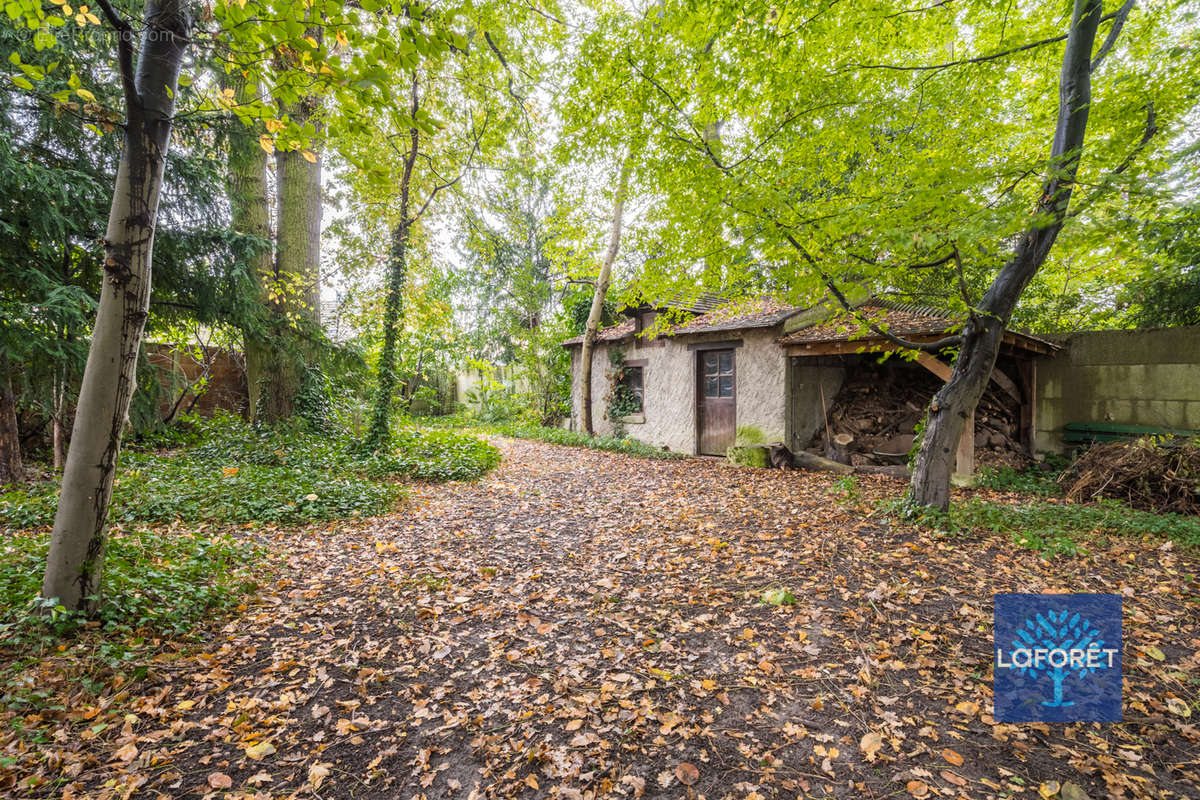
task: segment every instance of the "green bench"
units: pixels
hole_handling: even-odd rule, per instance
[[[1200,431],[1176,429],[1152,426],[1108,423],[1102,422],[1073,422],[1065,425],[1063,429],[1063,441],[1067,444],[1088,444],[1119,441],[1130,441],[1147,436],[1190,437],[1200,435]]]

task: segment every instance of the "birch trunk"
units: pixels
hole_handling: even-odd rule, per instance
[[[999,351],[1005,329],[1024,289],[1045,261],[1065,221],[1084,144],[1091,101],[1092,54],[1102,11],[1102,0],[1075,0],[1060,79],[1060,103],[1051,152],[1050,167],[1034,217],[1040,221],[1023,235],[1010,259],[1001,269],[964,328],[963,339],[950,378],[932,400],[910,488],[909,500],[913,505],[946,510],[949,506],[950,481],[958,439],[984,392]]]
[[[615,196],[609,240],[594,289],[593,300],[586,323],[580,358],[581,386],[580,392],[581,404],[581,426],[590,437],[595,435],[592,411],[592,377],[594,348],[604,304],[611,279],[611,270],[620,246],[624,211],[629,175],[632,164],[632,153],[627,149],[620,169]]]
[[[136,70],[133,65],[132,30],[118,19],[120,69],[127,107],[124,148],[118,168],[105,241],[105,259],[99,306],[79,395],[42,588],[43,598],[55,598],[65,607],[93,611],[98,603],[107,535],[106,522],[117,460],[131,397],[136,386],[135,369],[150,296],[152,248],[166,153],[173,119],[177,81],[192,20],[183,0],[151,0],[144,9],[145,28]]]

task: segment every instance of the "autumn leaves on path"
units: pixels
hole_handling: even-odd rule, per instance
[[[947,539],[890,523],[866,505],[901,487],[881,481],[864,485],[862,506],[845,504],[826,477],[733,468],[711,460],[654,461],[521,441],[504,441],[505,463],[483,482],[425,489],[399,514],[352,526],[280,537],[288,579],[218,631],[203,653],[156,666],[123,702],[128,708],[124,729],[82,740],[82,708],[50,732],[59,796],[407,798],[893,797],[1106,796],[1197,797],[1198,738],[1193,722],[1200,637],[1194,618],[1196,558],[1146,542],[1048,563],[1002,539]],[[991,593],[1053,590],[1125,592],[1125,725],[996,725],[990,717]]]

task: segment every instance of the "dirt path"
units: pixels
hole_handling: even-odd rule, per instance
[[[1196,559],[1138,542],[1049,564],[1003,539],[946,540],[886,524],[837,499],[826,477],[734,469],[709,461],[656,462],[521,441],[504,441],[505,465],[479,484],[428,488],[402,514],[291,541],[290,579],[224,628],[202,655],[159,665],[127,701],[134,715],[117,738],[59,743],[74,754],[66,796],[212,797],[737,797],[1036,796],[1043,781],[1075,782],[1093,796],[1200,797],[1198,730],[1163,705],[1168,694],[1196,701],[1200,644],[1194,609],[1179,602],[1182,578],[1198,572]],[[1126,725],[994,725],[990,717],[991,594],[1051,589],[1126,592]],[[761,601],[774,588],[789,591],[797,602],[779,607]],[[867,496],[898,488],[882,482],[862,484]]]

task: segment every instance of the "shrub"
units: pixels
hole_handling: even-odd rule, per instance
[[[375,453],[364,460],[367,475],[376,478],[394,474],[405,475],[418,480],[439,481],[476,479],[497,465],[501,459],[499,450],[477,437],[446,431],[426,431],[410,430],[393,434],[391,453]]]

